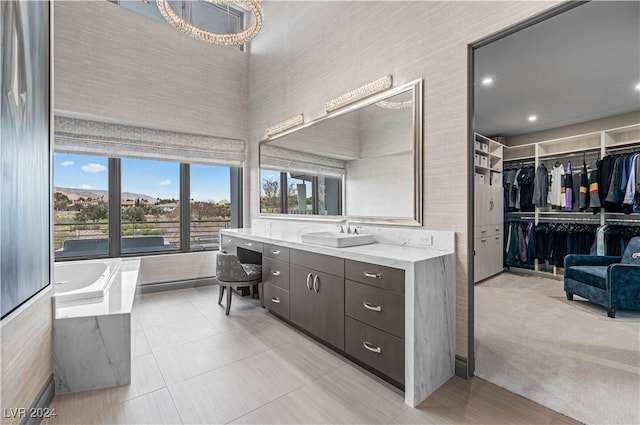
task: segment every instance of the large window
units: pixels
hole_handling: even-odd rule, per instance
[[[55,153],[54,158],[54,242],[55,258],[84,257],[90,257],[107,255],[109,251],[108,239],[109,227],[109,198],[108,157]]]
[[[242,226],[240,209],[242,188],[241,169],[224,166],[189,164],[175,162],[124,158],[123,159],[63,153],[54,153],[54,239],[56,259],[79,259],[126,255],[137,255],[219,249],[219,230],[225,228]]]
[[[191,164],[190,169],[190,250],[218,249],[219,241],[218,237],[220,229],[230,228],[231,209],[230,172],[228,167]]]
[[[180,250],[180,164],[171,162],[131,159],[121,159],[121,166],[121,252],[128,253],[173,250]]]

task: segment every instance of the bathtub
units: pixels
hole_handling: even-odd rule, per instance
[[[118,272],[120,265],[119,261],[115,260],[111,260],[93,261],[80,261],[74,262],[56,263],[54,267],[54,296],[57,301],[65,301],[103,297],[110,284]]]

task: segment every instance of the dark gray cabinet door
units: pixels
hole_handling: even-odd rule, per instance
[[[313,322],[313,333],[320,338],[339,349],[344,350],[344,278],[335,276],[325,273],[314,271],[314,276],[312,286],[314,297]]]
[[[304,329],[313,333],[314,305],[315,293],[312,286],[313,272],[309,269],[290,264],[290,320]]]

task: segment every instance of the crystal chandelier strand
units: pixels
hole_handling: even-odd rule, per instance
[[[237,33],[217,33],[201,29],[187,22],[175,13],[167,0],[156,0],[158,8],[164,18],[173,26],[180,31],[193,38],[203,41],[215,44],[228,45],[239,45],[244,44],[252,40],[258,33],[261,29],[263,21],[264,13],[259,0],[243,0],[242,2],[247,4],[255,18],[252,24],[246,29]],[[227,5],[240,2],[235,0],[203,0],[209,3],[220,5]]]

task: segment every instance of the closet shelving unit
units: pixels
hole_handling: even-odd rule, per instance
[[[623,153],[627,150],[632,151],[640,151],[640,123],[627,126],[527,144],[512,147],[504,146],[504,165],[523,163],[533,163],[536,169],[542,161],[547,166],[547,170],[551,169],[549,162],[572,162],[574,179],[579,179],[583,161],[586,160],[589,173],[594,162],[606,155]],[[536,225],[547,222],[562,222],[591,223],[600,225],[611,224],[616,224],[640,226],[640,214],[628,214],[605,212],[603,208],[600,213],[553,210],[549,207],[541,208],[536,207],[534,212],[508,212],[504,215],[509,219],[518,219],[522,221],[533,221]],[[547,270],[547,266],[539,264],[536,259],[533,273],[548,276],[553,276],[561,280],[559,267],[553,266]],[[532,272],[531,270],[515,268],[525,272]]]
[[[503,193],[502,180],[504,145],[482,135],[475,133],[475,186],[475,216],[474,245],[475,283],[501,272],[503,268]]]

